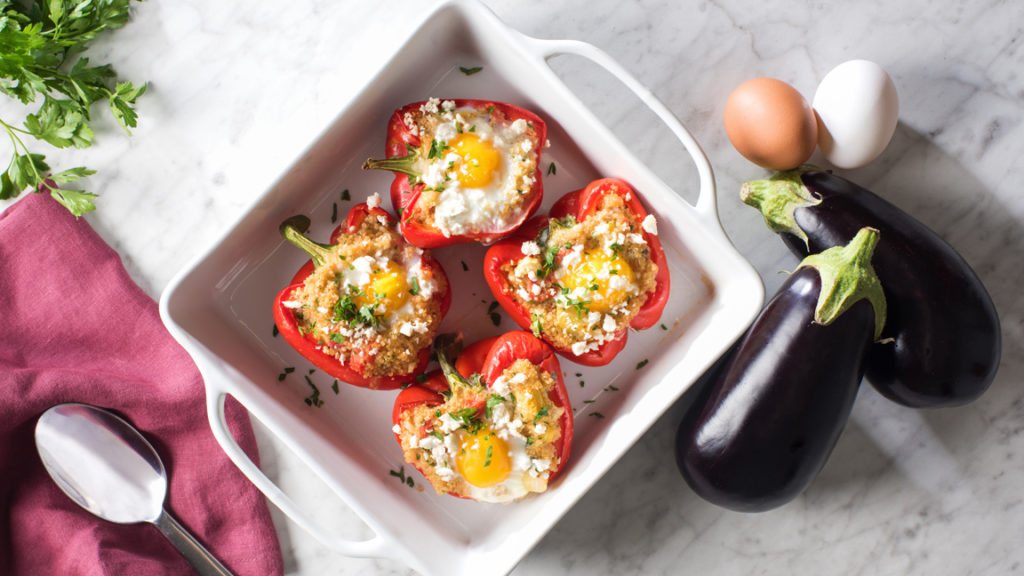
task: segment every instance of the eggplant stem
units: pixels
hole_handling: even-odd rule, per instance
[[[867,299],[874,309],[874,339],[879,340],[886,320],[887,304],[883,289],[871,263],[872,256],[879,239],[879,230],[868,227],[860,229],[853,239],[844,246],[837,246],[806,257],[797,268],[810,267],[816,269],[821,280],[821,287],[815,311],[815,322],[827,326],[861,299]]]
[[[316,267],[322,266],[331,252],[333,246],[317,243],[303,235],[310,228],[310,219],[303,215],[297,215],[289,218],[280,224],[279,229],[280,234],[288,241],[308,254]]]
[[[744,182],[741,187],[740,196],[744,203],[759,210],[762,214],[768,228],[777,233],[785,232],[797,236],[809,248],[809,241],[806,234],[795,221],[795,209],[813,206],[821,203],[821,199],[815,196],[802,182],[801,174],[815,168],[811,166],[803,166],[790,171],[780,172],[768,179]]]

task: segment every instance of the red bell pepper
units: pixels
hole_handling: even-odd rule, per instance
[[[505,103],[486,100],[459,99],[443,102],[433,99],[429,101],[411,103],[396,110],[388,123],[386,141],[386,160],[366,160],[363,169],[381,169],[393,171],[395,176],[390,189],[392,204],[400,216],[400,229],[407,241],[422,248],[432,248],[475,241],[488,244],[507,235],[518,227],[538,209],[543,197],[543,189],[540,154],[547,141],[546,123],[529,110]],[[467,109],[487,119],[488,124],[506,131],[518,120],[523,120],[532,145],[529,154],[536,166],[531,177],[533,184],[526,185],[520,205],[512,214],[502,217],[495,215],[489,228],[471,229],[462,233],[448,233],[433,224],[433,199],[423,192],[447,186],[448,180],[429,189],[423,178],[431,162],[444,162],[447,155],[447,140],[434,139],[433,134],[424,134],[418,121],[426,114],[450,114],[454,123],[454,113]],[[506,164],[517,152],[513,150],[502,150],[500,163]],[[452,107],[448,102],[454,103],[454,111],[448,111],[445,106]]]
[[[515,235],[497,243],[486,251],[484,265],[484,276],[496,299],[513,320],[523,329],[532,330],[536,329],[530,310],[509,283],[503,268],[510,263],[514,264],[527,255],[522,252],[524,242],[534,240],[549,226],[551,221],[573,216],[576,222],[582,222],[599,209],[602,197],[607,194],[617,194],[622,198],[638,223],[643,223],[648,215],[637,192],[622,180],[607,178],[594,181],[584,188],[565,195],[552,206],[549,217],[537,216],[520,228]],[[649,248],[649,256],[657,268],[654,287],[637,313],[630,321],[628,326],[635,329],[645,329],[657,324],[668,300],[670,287],[669,272],[664,252],[657,235],[641,227],[640,232]],[[582,365],[599,366],[609,363],[625,347],[628,330],[624,327],[613,337],[596,348],[577,355],[569,348],[559,347],[546,340],[558,353]],[[566,251],[561,249],[556,258],[559,262]]]
[[[329,345],[310,333],[303,333],[293,310],[286,305],[316,267],[321,266],[332,247],[342,235],[357,232],[367,217],[382,218],[390,228],[395,226],[395,220],[387,211],[361,203],[352,207],[345,221],[332,232],[329,245],[316,243],[301,235],[308,229],[310,222],[306,216],[296,216],[282,223],[280,229],[282,235],[310,255],[312,259],[301,267],[291,280],[290,284],[279,292],[275,299],[273,313],[276,326],[284,340],[315,366],[331,376],[352,385],[374,389],[396,389],[407,383],[410,375],[422,372],[430,361],[430,346],[425,346],[419,353],[416,369],[412,372],[387,376],[366,375],[365,368],[373,362],[375,355],[367,351],[353,354],[348,364],[325,352],[325,346]],[[443,285],[444,289],[435,291],[431,297],[439,302],[441,317],[447,313],[451,299],[447,277],[442,267],[427,251],[421,255],[421,274],[437,279],[437,285]]]
[[[454,383],[470,386],[469,379],[478,375],[489,390],[506,369],[519,359],[523,359],[551,374],[556,383],[548,395],[552,404],[562,409],[558,422],[560,433],[555,446],[558,463],[551,468],[548,479],[549,484],[561,473],[569,459],[571,450],[573,430],[573,413],[569,396],[563,380],[557,357],[546,343],[526,331],[511,331],[500,336],[488,338],[474,343],[463,350],[453,366],[450,361],[450,355],[458,353],[462,337],[447,335],[439,337],[435,346],[435,350],[442,369],[431,373],[423,382],[412,385],[401,391],[395,401],[392,417],[394,426],[399,426],[402,413],[420,405],[439,406],[446,402],[445,394]],[[482,402],[476,408],[480,414],[486,409]],[[423,471],[418,462],[413,462],[414,466]],[[396,432],[396,440],[401,444],[401,437]]]

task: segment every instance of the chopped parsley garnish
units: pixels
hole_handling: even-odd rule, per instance
[[[533,313],[531,316],[531,330],[534,335],[539,338],[543,331],[542,318],[540,314]]]
[[[568,296],[566,296],[566,306],[575,309],[578,318],[582,318],[584,313],[589,311],[588,305],[592,302],[589,300],[585,300]]]
[[[330,340],[336,343],[340,344],[345,342],[346,340],[345,336],[339,333],[330,333]]]
[[[452,418],[458,422],[469,431],[472,432],[482,429],[484,425],[483,420],[478,417],[478,411],[476,408],[468,407],[449,413]]]
[[[497,394],[491,394],[486,403],[486,416],[489,420],[492,416],[492,409],[496,406],[505,402],[506,400],[505,398]]]
[[[620,389],[619,388],[613,385],[609,385],[604,389],[607,391],[617,391]]]
[[[483,66],[468,67],[464,67],[460,66],[459,69],[464,75],[469,76],[476,74],[483,70]]]
[[[336,378],[333,382],[331,387],[333,392],[336,394],[339,394],[339,382]]]
[[[604,417],[603,413],[598,412],[594,411],[596,412],[592,412],[588,413],[589,416],[594,417],[599,419],[603,419]]]
[[[341,193],[341,200],[346,201],[350,201],[351,199],[350,191],[348,189],[344,189]]]
[[[409,293],[414,296],[418,295],[420,292],[420,287],[418,277],[412,275],[411,280],[412,287],[409,289]]]
[[[461,262],[462,268],[464,271],[468,271],[469,270],[468,266],[464,260],[462,261]]]
[[[665,324],[660,324],[661,329],[667,331],[668,329]]]
[[[533,421],[536,422],[545,417],[549,415],[549,406],[545,406],[539,410],[536,414]]]
[[[381,325],[381,316],[376,315],[377,304],[366,304],[359,306],[353,301],[352,296],[365,295],[357,286],[350,286],[351,294],[345,295],[336,302],[333,308],[333,316],[332,321],[336,323],[343,322],[347,322],[350,326],[363,325],[375,327]],[[378,301],[382,299],[384,295],[376,294],[375,297]]]
[[[623,246],[616,242],[609,245],[609,249],[613,252],[613,260],[618,258],[619,253],[623,250]]]
[[[406,476],[404,472],[404,466],[401,466],[397,471],[393,470],[389,471],[390,476],[398,478],[400,482],[410,487],[414,487],[415,483],[412,476]]]
[[[420,373],[415,376],[418,383],[423,383],[427,381],[427,375],[424,373]]]
[[[338,207],[336,202],[332,204],[332,209],[331,222],[332,224],[336,222],[337,221],[338,213]]]
[[[491,463],[493,454],[493,444],[489,444],[487,448],[486,456],[485,460],[484,467],[489,467]]]
[[[305,403],[310,406],[317,407],[322,407],[324,403],[320,398],[320,393],[319,389],[312,381],[309,376],[305,376],[305,380],[312,390],[310,396],[304,399]]]
[[[279,335],[279,330],[276,324],[273,325],[272,337],[276,337],[275,338]]]
[[[636,369],[639,370],[641,369],[648,364],[649,360],[648,359],[644,359],[637,364]]]
[[[557,171],[556,167],[554,163],[555,162],[551,162],[549,166],[547,171],[547,175],[555,175]]]
[[[440,140],[434,139],[432,141],[430,149],[428,155],[428,159],[440,158],[444,156],[445,152],[449,149],[449,145],[445,142]]]

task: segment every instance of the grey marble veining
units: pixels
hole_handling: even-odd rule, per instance
[[[1018,2],[800,2],[567,0],[486,1],[510,25],[534,37],[579,39],[595,44],[627,67],[678,115],[702,144],[716,172],[722,221],[734,244],[761,272],[770,295],[796,261],[736,197],[741,182],[764,174],[730,148],[720,119],[731,88],[753,76],[773,76],[789,82],[810,99],[819,79],[836,64],[855,57],[875,60],[890,73],[900,94],[900,125],[886,152],[869,166],[843,174],[890,199],[940,233],[969,260],[992,294],[1003,322],[1003,360],[996,382],[981,401],[956,409],[914,411],[894,405],[864,385],[850,422],[822,474],[802,497],[775,511],[753,515],[724,511],[700,500],[683,484],[672,457],[675,429],[688,398],[672,408],[519,565],[515,574],[1008,574],[1022,569],[1024,525],[1021,488],[1024,484],[1024,221],[1024,73],[1024,6]],[[53,166],[86,164],[101,170],[88,184],[102,195],[89,221],[122,255],[133,277],[156,298],[177,271],[214,240],[287,167],[384,63],[433,3],[402,0],[387,3],[313,0],[291,2],[178,0],[135,4],[133,22],[96,46],[96,60],[110,60],[124,77],[151,82],[150,92],[140,101],[141,124],[131,139],[102,119],[93,149],[47,154]],[[557,59],[553,66],[620,138],[685,195],[694,178],[669,134],[602,71],[571,59]],[[258,424],[265,470],[323,523],[348,536],[370,535],[367,528]],[[288,575],[406,574],[397,562],[346,559],[320,545],[275,510]]]

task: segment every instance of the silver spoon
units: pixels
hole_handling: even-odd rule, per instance
[[[39,418],[35,430],[35,441],[43,464],[58,486],[76,503],[99,517],[120,524],[148,522],[157,526],[182,554],[201,576],[231,576],[230,572],[163,508],[168,483],[165,469],[156,451],[132,425],[107,410],[79,403],[69,403],[51,407]]]

